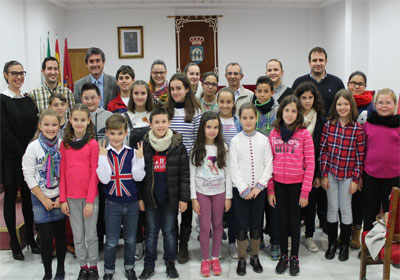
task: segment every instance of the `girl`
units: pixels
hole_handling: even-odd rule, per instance
[[[59,198],[59,185],[60,157],[59,146],[61,141],[58,137],[58,133],[60,125],[60,118],[56,112],[50,108],[42,112],[39,119],[38,130],[38,134],[35,140],[29,144],[23,157],[22,166],[25,180],[32,193],[31,196],[34,215],[34,221],[37,225],[41,234],[40,242],[42,262],[44,267],[45,273],[43,280],[52,280],[52,257],[53,249],[52,245],[54,237],[56,240],[57,262],[57,271],[54,279],[59,280],[64,279],[65,274],[64,263],[66,252],[67,238],[66,240],[65,220],[66,216],[61,212]]]
[[[6,90],[0,94],[1,117],[0,142],[0,151],[1,155],[0,160],[0,182],[4,187],[4,217],[10,240],[9,244],[11,248],[14,260],[24,260],[16,230],[16,205],[17,195],[19,187],[22,201],[22,212],[24,217],[25,229],[25,241],[31,248],[33,253],[40,254],[40,250],[35,241],[33,230],[33,217],[31,197],[28,187],[23,179],[21,164],[25,150],[35,133],[37,122],[37,110],[35,105],[31,98],[26,98],[21,89],[24,83],[26,73],[22,65],[17,61],[13,60],[5,64],[3,74],[8,86]]]
[[[278,106],[283,99],[283,98],[291,94],[292,94],[292,89],[283,84],[282,79],[284,73],[281,61],[277,59],[271,59],[267,62],[266,67],[266,75],[271,79],[273,83],[273,87],[275,90],[273,97],[273,98]]]
[[[58,134],[58,138],[61,139],[63,138],[66,125],[68,121],[66,117],[67,106],[67,99],[62,94],[56,93],[54,95],[53,93],[49,99],[49,104],[50,108],[54,110],[57,114],[57,115],[60,120],[60,128]]]
[[[280,274],[284,273],[287,268],[289,262],[289,270],[292,277],[300,273],[298,256],[300,235],[300,209],[308,205],[308,196],[311,189],[315,166],[313,140],[308,130],[303,127],[303,111],[299,100],[295,95],[291,95],[284,98],[279,106],[274,126],[269,138],[273,155],[273,167],[274,171],[273,176],[268,185],[268,196],[269,204],[273,207],[277,207],[279,215],[280,235],[280,246],[281,254],[280,259],[276,267],[276,272]],[[288,258],[288,236],[291,236],[291,252],[290,261]]]
[[[339,255],[339,261],[345,261],[348,259],[350,238],[352,223],[351,199],[353,194],[357,191],[360,178],[362,171],[362,166],[364,155],[364,134],[360,125],[356,122],[358,114],[356,104],[352,92],[344,89],[337,92],[334,98],[328,117],[328,122],[324,125],[321,138],[320,157],[320,167],[322,176],[321,185],[327,191],[328,205],[327,219],[328,233],[328,249],[325,254],[326,259],[334,259],[337,247],[338,212],[340,208],[341,218],[341,243]]]
[[[198,101],[192,92],[188,78],[182,74],[176,74],[171,77],[169,84],[169,93],[167,102],[165,107],[171,119],[170,128],[181,134],[183,138],[183,143],[189,155],[197,135],[199,124],[201,117],[201,109]],[[188,209],[182,215],[182,217],[179,237],[180,241],[179,243],[178,262],[182,264],[187,262],[189,258],[188,253],[188,241],[190,236],[192,225],[192,217],[193,215],[191,205],[189,202]]]
[[[200,100],[201,108],[203,113],[207,111],[211,111],[218,112],[218,107],[216,94],[218,87],[218,76],[213,72],[207,72],[203,74],[202,81],[203,88],[204,92],[201,97]]]
[[[306,239],[305,244],[308,250],[312,252],[318,252],[318,245],[313,241],[313,236],[315,229],[315,221],[317,205],[317,199],[321,192],[325,192],[321,187],[321,175],[319,167],[319,155],[320,141],[323,125],[325,124],[326,120],[324,116],[324,105],[323,100],[318,90],[314,84],[310,82],[303,82],[295,89],[295,94],[300,100],[301,106],[303,110],[304,122],[303,124],[312,136],[314,147],[315,169],[313,179],[313,187],[309,194],[309,202],[305,209],[305,233]]]
[[[257,115],[257,110],[253,104],[248,102],[243,104],[239,111],[239,116],[243,130],[232,139],[229,152],[230,170],[233,186],[233,197],[235,210],[238,226],[237,238],[238,254],[239,259],[236,272],[240,276],[246,275],[247,239],[247,232],[250,227],[250,263],[256,273],[261,273],[263,270],[258,257],[260,242],[263,210],[266,197],[266,186],[272,174],[272,154],[268,138],[255,130]]]
[[[81,267],[79,274],[78,279],[98,279],[97,260],[98,262],[98,239],[96,229],[99,208],[98,187],[98,178],[96,172],[98,161],[99,148],[95,139],[95,129],[90,117],[90,111],[84,104],[77,104],[71,111],[68,124],[65,131],[65,135],[60,150],[61,154],[60,177],[60,199],[62,212],[70,218],[74,239],[76,257]]]
[[[137,80],[133,85],[128,104],[128,111],[124,113],[125,117],[128,121],[129,131],[127,138],[128,145],[132,148],[137,149],[137,144],[143,140],[143,137],[150,128],[149,116],[154,107],[149,86],[144,80]],[[136,238],[136,251],[135,256],[136,260],[140,260],[144,254],[144,240],[143,229],[145,225],[144,221],[145,219],[144,212],[140,210],[139,217],[138,228]]]
[[[202,258],[201,267],[201,275],[205,277],[210,277],[210,265],[214,275],[220,275],[222,272],[218,257],[222,240],[223,226],[222,224],[224,208],[226,213],[231,208],[232,191],[231,176],[230,178],[227,154],[228,149],[223,139],[221,123],[218,116],[215,112],[210,111],[203,114],[200,124],[197,138],[191,153],[190,170],[190,180],[192,205],[194,212],[199,215],[200,223],[200,242]],[[209,250],[210,228],[212,223],[212,260],[209,259]]]
[[[159,59],[157,59],[152,63],[151,68],[149,85],[154,104],[161,107],[166,103],[168,95],[168,87],[166,79],[167,72],[167,68],[165,62]]]
[[[200,99],[203,93],[203,89],[200,82],[200,68],[198,64],[193,62],[189,62],[185,67],[183,72],[188,78],[191,84],[192,90],[192,91],[198,99]]]
[[[362,192],[363,196],[364,222],[364,231],[370,231],[377,215],[382,207],[384,213],[389,211],[389,196],[393,186],[398,186],[400,179],[400,116],[395,114],[395,110],[397,103],[397,99],[395,93],[390,89],[386,88],[379,91],[376,95],[374,104],[376,109],[367,120],[363,127],[366,141],[366,150],[364,163],[363,184],[363,188]]]

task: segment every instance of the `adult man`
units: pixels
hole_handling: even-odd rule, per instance
[[[328,115],[333,99],[335,95],[339,90],[344,88],[344,85],[341,79],[336,76],[329,74],[327,74],[326,70],[327,58],[327,54],[325,50],[321,47],[315,47],[309,52],[308,59],[309,63],[311,72],[307,74],[296,79],[293,84],[292,89],[295,90],[299,84],[306,81],[310,81],[314,83],[320,92],[324,100],[325,104],[325,114]]]
[[[69,110],[72,109],[75,104],[74,96],[71,90],[58,82],[59,74],[59,63],[55,57],[46,57],[42,63],[42,73],[44,78],[44,82],[41,86],[36,89],[32,90],[29,95],[33,100],[36,104],[39,112],[40,113],[49,107],[49,100],[52,95],[56,93],[62,94],[67,100]]]
[[[240,110],[241,105],[247,102],[251,102],[254,95],[255,94],[251,91],[243,87],[240,83],[244,76],[242,70],[242,68],[238,63],[234,62],[230,62],[226,67],[226,72],[225,76],[228,82],[228,87],[232,89],[235,93],[236,113],[237,115],[239,112],[239,108]]]
[[[77,81],[74,85],[74,94],[76,103],[81,103],[81,92],[82,86],[86,83],[90,82],[94,84],[99,88],[101,95],[100,107],[106,109],[109,102],[117,96],[119,90],[114,77],[103,72],[104,68],[105,60],[105,56],[104,52],[100,49],[95,47],[90,47],[86,53],[85,58],[85,64],[89,70],[90,74]]]

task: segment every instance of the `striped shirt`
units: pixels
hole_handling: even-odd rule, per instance
[[[365,149],[365,140],[361,125],[357,123],[349,123],[342,127],[339,121],[332,123],[332,121],[328,121],[324,126],[321,134],[320,163],[321,172],[322,176],[328,176],[328,171],[332,174],[336,180],[343,180],[352,177],[354,182],[358,183],[362,172]]]
[[[233,137],[235,136],[239,133],[237,130],[234,120],[234,118],[233,117],[228,119],[220,118],[221,120],[223,136],[224,140],[228,146],[229,146]]]
[[[70,89],[60,84],[57,85],[55,89],[50,89],[46,84],[42,84],[39,88],[32,90],[29,94],[29,95],[33,100],[38,108],[39,114],[44,110],[48,108],[49,108],[49,100],[51,96],[52,95],[56,93],[62,94],[67,100],[67,102],[69,110],[70,110],[74,107],[75,103],[75,101],[73,93]]]
[[[194,144],[195,140],[197,136],[197,132],[200,122],[202,115],[200,111],[196,112],[191,122],[185,122],[185,113],[184,108],[175,108],[174,115],[173,119],[171,121],[170,128],[181,134],[183,138],[183,143],[187,150],[188,154],[189,154]]]

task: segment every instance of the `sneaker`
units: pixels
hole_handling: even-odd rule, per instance
[[[179,279],[179,275],[175,267],[175,262],[172,260],[168,260],[166,266],[166,273],[168,278],[171,279]]]
[[[233,259],[238,259],[238,253],[236,245],[236,243],[232,243],[230,244],[229,244],[228,248],[230,255]]]
[[[290,258],[289,265],[290,263],[289,271],[291,276],[296,276],[298,275],[300,271],[299,262],[298,258],[295,256],[291,256]]]
[[[77,280],[87,280],[89,275],[89,272],[87,268],[81,268],[79,273],[78,276]]]
[[[136,243],[135,256],[135,260],[137,261],[142,259],[144,255],[144,242],[139,242],[141,243]]]
[[[276,244],[272,244],[271,246],[270,259],[275,261],[278,260],[279,260],[280,256],[280,246]]]
[[[222,274],[222,271],[221,266],[219,260],[220,259],[212,259],[211,262],[211,268],[214,276],[217,276]]]
[[[319,249],[317,245],[313,239],[312,237],[308,237],[307,239],[306,237],[305,245],[308,250],[312,252],[318,252]]]
[[[286,255],[281,255],[278,263],[275,270],[277,274],[283,274],[286,270],[288,266],[288,256]]]
[[[105,273],[103,277],[103,280],[112,280],[113,278],[113,274],[109,273]]]
[[[139,279],[144,280],[150,279],[155,273],[154,268],[147,268],[145,267],[142,272],[140,276],[139,275]]]
[[[86,279],[91,280],[97,280],[99,279],[99,275],[97,267],[92,267],[89,269],[88,278]]]
[[[201,263],[201,270],[200,272],[201,276],[205,277],[209,277],[210,275],[210,261],[208,260],[203,260]]]
[[[131,269],[125,270],[125,277],[129,280],[137,280],[136,274],[133,268]]]

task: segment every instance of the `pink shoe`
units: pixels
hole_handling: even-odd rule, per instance
[[[215,276],[221,275],[222,273],[221,265],[220,264],[219,259],[212,259],[211,262],[211,266],[214,277]]]
[[[208,260],[203,260],[201,263],[201,276],[206,277],[210,277],[210,261]]]

